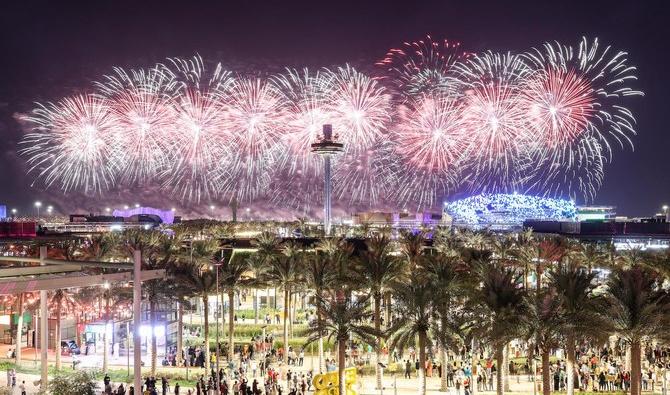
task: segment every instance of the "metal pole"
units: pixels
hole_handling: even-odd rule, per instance
[[[141,374],[141,332],[140,334],[141,321],[141,250],[133,250],[134,260],[134,272],[133,295],[133,313],[134,331],[133,329],[134,363],[133,369],[134,375],[134,394],[141,394],[142,379]]]
[[[330,155],[324,155],[324,231],[326,236],[329,236],[331,231],[331,170]]]
[[[219,380],[219,371],[220,367],[219,363],[220,359],[220,341],[219,322],[219,318],[217,315],[216,320],[216,369],[215,373],[216,377],[213,378],[215,385],[215,394],[219,395],[219,387],[220,389]],[[219,302],[219,266],[215,264],[216,274],[216,290],[217,312],[219,315],[223,315],[222,307]]]
[[[40,386],[42,390],[46,390],[48,382],[48,319],[47,302],[48,294],[46,290],[42,290],[40,293],[40,349],[41,357],[41,379]],[[40,246],[40,265],[45,266],[44,260],[47,256],[47,246]],[[58,347],[57,348],[57,352],[59,352]]]

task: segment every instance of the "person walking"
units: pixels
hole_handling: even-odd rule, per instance
[[[405,365],[405,366],[404,378],[408,378],[407,379],[411,378],[411,364],[409,360],[406,360]]]

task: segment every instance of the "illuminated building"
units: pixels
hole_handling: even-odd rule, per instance
[[[574,220],[577,213],[577,207],[573,201],[560,199],[546,198],[514,193],[516,194],[480,194],[445,204],[444,211],[453,217],[453,225],[478,229],[486,228],[493,230],[513,230],[521,228],[526,220],[532,219],[539,220]]]

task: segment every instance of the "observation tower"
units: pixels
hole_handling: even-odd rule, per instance
[[[330,235],[331,227],[331,168],[330,157],[336,155],[343,151],[343,144],[338,142],[333,138],[332,131],[332,125],[326,123],[323,127],[323,134],[320,139],[320,141],[311,145],[311,152],[321,156],[324,158],[324,229],[326,237]]]

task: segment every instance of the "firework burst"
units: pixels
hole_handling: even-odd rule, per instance
[[[118,169],[117,154],[117,120],[110,111],[107,100],[93,95],[79,95],[61,100],[58,104],[49,103],[45,106],[40,106],[23,119],[35,125],[22,142],[28,146],[20,151],[28,157],[29,171],[37,173],[37,179],[41,179],[47,187],[57,183],[64,192],[72,190],[82,190],[86,193],[99,193],[114,185]]]
[[[405,42],[402,47],[389,50],[385,57],[375,64],[384,70],[384,80],[388,82],[396,93],[405,96],[446,90],[452,95],[455,91],[452,76],[453,67],[458,63],[468,58],[470,54],[463,51],[459,42],[446,40],[434,41],[430,35],[422,40],[411,42]]]
[[[175,121],[171,105],[178,92],[178,87],[172,74],[158,68],[152,68],[148,70],[124,70],[116,67],[114,75],[105,76],[104,82],[95,83],[109,104],[109,109],[117,121],[118,143],[123,149],[119,150],[118,162],[120,167],[121,181],[133,184],[145,184],[154,180],[168,168],[171,160],[170,149],[170,129]]]

